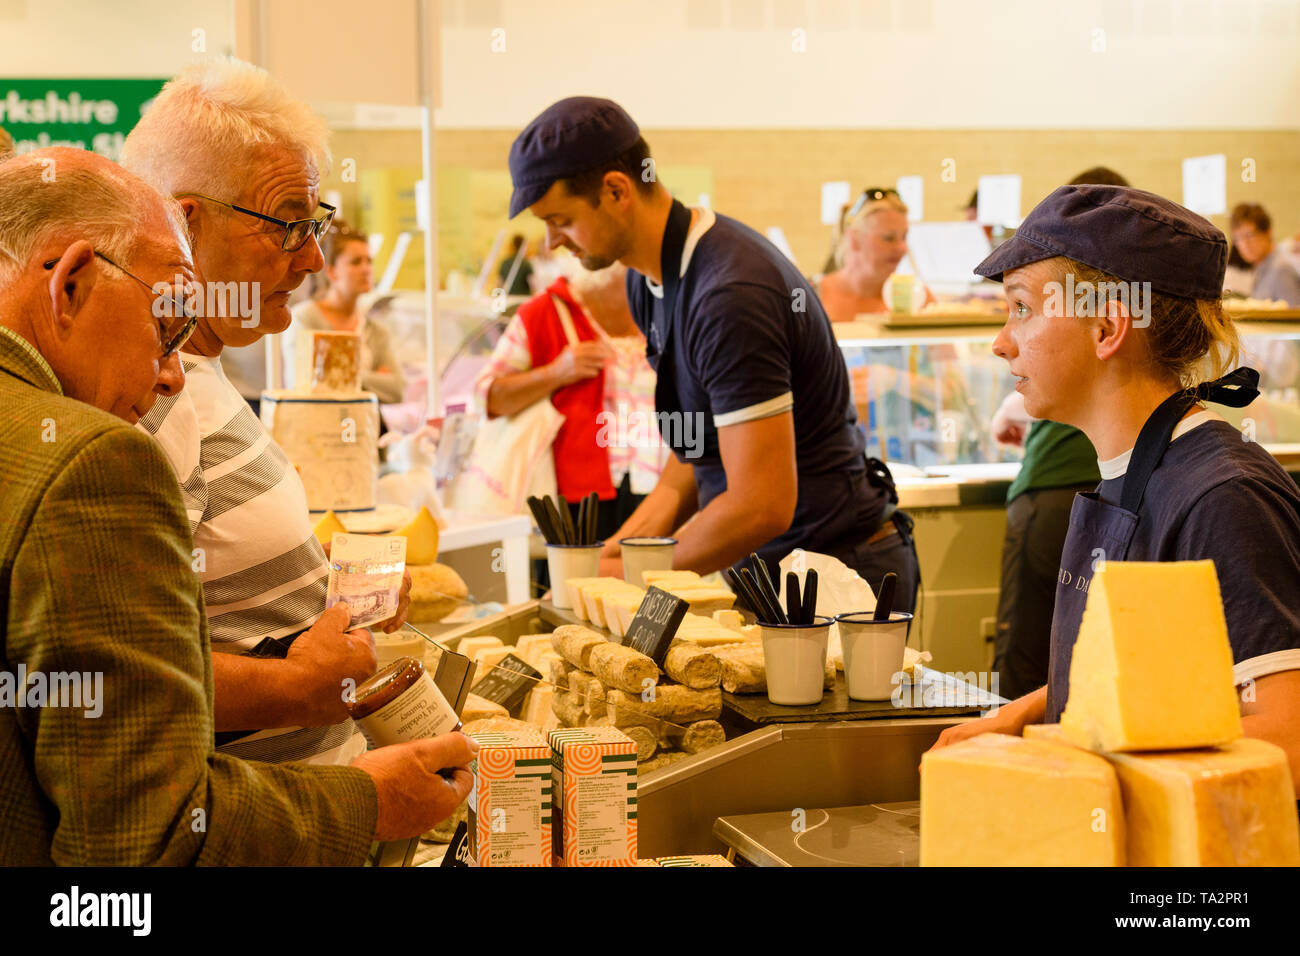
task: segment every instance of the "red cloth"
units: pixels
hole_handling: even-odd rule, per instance
[[[611,482],[608,449],[596,443],[600,427],[596,419],[604,407],[605,373],[603,369],[598,375],[557,389],[551,396],[552,404],[566,417],[552,448],[559,493],[572,502],[595,491],[601,500],[611,500],[617,495]],[[596,341],[598,337],[583,309],[574,298],[564,278],[560,276],[547,290],[520,306],[518,313],[526,330],[532,368],[539,368],[555,360],[569,344],[552,296],[560,298],[568,307],[578,339],[582,341]]]

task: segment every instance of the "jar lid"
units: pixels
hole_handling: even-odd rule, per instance
[[[418,681],[424,672],[424,664],[414,657],[406,656],[397,659],[368,678],[357,687],[353,700],[346,704],[349,713],[353,719],[360,720],[390,703]]]

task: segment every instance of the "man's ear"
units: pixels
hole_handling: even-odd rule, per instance
[[[618,171],[612,170],[606,173],[603,183],[604,189],[610,193],[615,205],[625,206],[629,203],[636,188],[635,185],[627,175]]]
[[[1104,360],[1113,357],[1125,343],[1134,329],[1132,316],[1127,305],[1117,296],[1112,294],[1107,296],[1105,309],[1101,310],[1095,320],[1097,333],[1097,357]]]
[[[48,285],[52,315],[57,329],[61,332],[69,330],[87,301],[96,282],[101,278],[102,274],[92,246],[84,240],[78,240],[66,249],[62,256],[53,265]]]
[[[181,207],[185,217],[186,224],[192,247],[197,245],[202,217],[200,213],[200,203],[194,197],[186,196],[176,200]]]

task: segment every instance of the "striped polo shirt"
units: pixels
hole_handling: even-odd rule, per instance
[[[177,474],[194,539],[196,571],[203,585],[213,653],[247,654],[268,638],[289,638],[310,627],[324,611],[329,565],[312,529],[303,483],[286,456],[224,374],[219,359],[182,353],[187,386],[176,396],[160,397],[138,426],[159,442]],[[267,729],[218,748],[246,759],[285,761],[312,758],[312,762],[342,762],[356,755],[355,728],[350,720],[334,727]]]

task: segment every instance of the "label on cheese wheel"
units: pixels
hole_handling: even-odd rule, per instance
[[[461,722],[459,717],[427,672],[423,672],[418,680],[393,701],[357,722],[375,748],[422,738],[430,738],[455,730]]]

